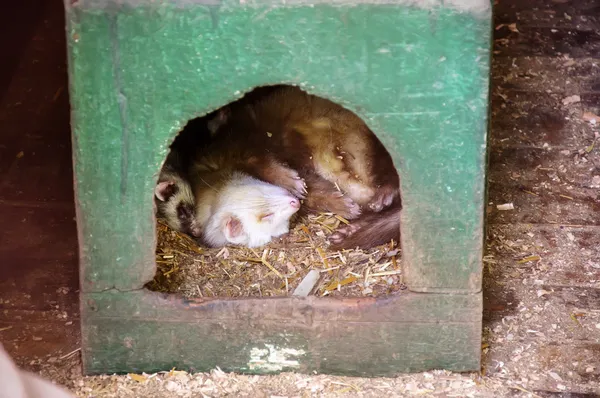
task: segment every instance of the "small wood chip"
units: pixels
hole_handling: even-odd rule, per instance
[[[592,123],[590,124],[595,124],[599,122],[600,122],[600,117],[597,115],[591,112],[584,112],[582,116],[583,120]]]
[[[572,95],[567,97],[562,100],[563,105],[567,106],[568,105],[575,103],[577,103],[581,101],[581,97],[578,95]]]
[[[132,373],[129,373],[128,375],[131,379],[140,383],[141,383],[145,382],[148,378],[146,376]]]
[[[505,203],[507,204],[503,204],[497,205],[497,209],[501,211],[513,210],[514,208],[514,207],[513,203]]]
[[[294,291],[292,295],[295,296],[305,297],[308,296],[315,286],[319,279],[320,275],[319,271],[313,269],[307,274]]]
[[[356,281],[358,278],[354,276],[350,276],[340,281],[335,281],[335,280],[328,285],[324,288],[327,291],[331,291],[339,288],[339,287],[347,285]]]
[[[335,218],[345,224],[348,225],[350,224],[350,222],[344,218],[338,215],[334,215]]]
[[[537,255],[532,255],[534,256],[529,256],[522,259],[517,262],[520,264],[526,263],[528,262],[537,261],[541,260],[541,257]]]

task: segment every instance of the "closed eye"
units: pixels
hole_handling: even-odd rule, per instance
[[[274,214],[275,213],[267,213],[269,214],[264,214],[260,216],[260,221],[263,222],[267,222],[271,220],[273,218]]]

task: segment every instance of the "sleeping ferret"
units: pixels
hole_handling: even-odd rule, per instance
[[[299,198],[305,198],[304,205],[308,210],[333,212],[353,221],[350,225],[339,229],[330,238],[334,248],[370,247],[394,239],[398,241],[401,204],[398,174],[390,155],[376,136],[358,116],[333,102],[306,93],[298,88],[289,86],[278,86],[267,91],[262,96],[236,102],[222,109],[208,124],[213,142],[198,152],[192,169],[198,171],[214,171],[229,168],[239,170],[265,181],[285,188]],[[366,228],[376,224],[384,229]],[[390,211],[381,212],[389,207]]]
[[[219,247],[229,244],[251,247],[261,246],[288,232],[290,219],[300,208],[300,200],[283,188],[257,179],[239,171],[219,171],[208,173],[196,173],[191,175],[192,184],[196,198],[195,217],[194,222],[202,226],[201,242],[210,247]]]
[[[169,227],[197,238],[199,242],[211,247],[220,247],[228,244],[252,247],[264,245],[271,240],[288,232],[290,219],[300,209],[300,201],[284,188],[264,182],[238,171],[223,171],[192,174],[188,179],[168,167],[162,171],[155,189],[158,216],[165,220]]]

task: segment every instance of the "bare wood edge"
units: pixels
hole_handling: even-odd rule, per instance
[[[433,323],[448,322],[470,323],[480,322],[483,306],[481,293],[464,295],[408,292],[396,295],[377,298],[296,297],[248,298],[221,298],[187,299],[179,295],[155,292],[144,289],[134,291],[122,292],[112,290],[101,293],[82,293],[82,318],[118,318],[167,322],[192,322],[217,320],[222,321],[231,320],[274,321],[290,321],[308,326],[318,323],[343,322],[396,322],[400,323],[417,322]]]

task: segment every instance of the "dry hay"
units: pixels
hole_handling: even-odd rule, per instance
[[[288,235],[274,240],[266,246],[256,249],[232,246],[216,249],[200,247],[188,236],[172,230],[161,222],[157,222],[157,249],[156,254],[157,272],[154,279],[147,285],[151,290],[181,294],[187,298],[208,297],[268,297],[290,295],[312,268],[319,271],[319,279],[311,294],[321,296],[341,296],[348,297],[389,295],[405,289],[402,278],[399,250],[395,242],[368,250],[355,250],[333,251],[328,249],[327,236],[342,223],[349,222],[328,212],[301,218],[294,226]]]

